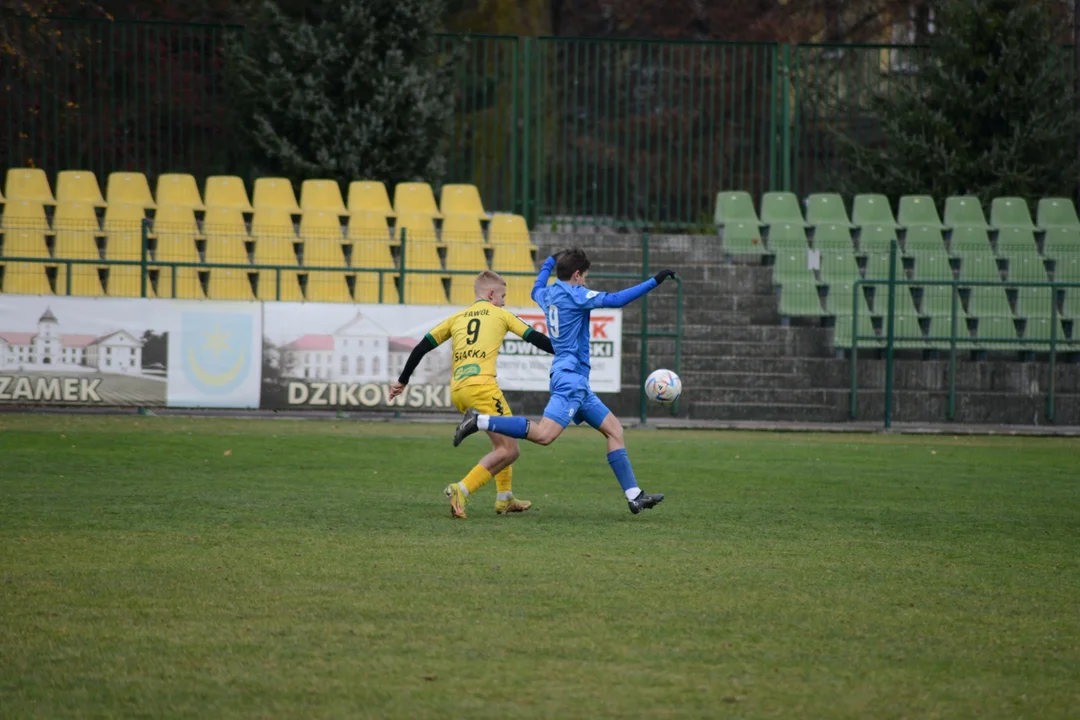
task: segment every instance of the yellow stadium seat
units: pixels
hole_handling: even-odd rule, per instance
[[[294,241],[288,238],[268,237],[262,237],[255,241],[254,261],[256,265],[271,265],[290,266],[294,267],[298,265],[297,257],[295,252]]]
[[[254,213],[252,221],[251,235],[257,238],[272,237],[287,239],[291,242],[296,242],[295,228],[290,211],[282,208],[257,208]]]
[[[242,212],[239,208],[220,206],[209,206],[203,218],[204,232],[208,235],[212,233],[216,235],[226,234],[232,236],[242,235],[246,237],[248,233]]]
[[[249,213],[253,211],[253,207],[248,197],[243,179],[236,176],[211,176],[206,179],[205,194],[205,204],[207,208],[229,208]]]
[[[300,238],[305,241],[310,238],[335,239],[340,243],[343,238],[340,219],[334,212],[325,210],[306,210],[302,213],[299,232]]]
[[[100,229],[94,207],[91,203],[67,201],[61,201],[57,204],[53,219],[54,229],[58,231],[62,229],[77,230],[95,235],[100,234]]]
[[[344,203],[339,184],[334,180],[306,180],[302,183],[300,203],[302,211],[321,210],[340,215],[349,215]]]
[[[237,235],[225,235],[209,234],[206,241],[205,258],[205,263],[222,264],[249,264],[249,259],[244,237]]]
[[[52,205],[56,203],[45,172],[39,168],[12,168],[7,171],[6,186],[6,195],[9,202],[13,200],[30,200],[45,205]]]
[[[257,279],[258,289],[257,298],[264,301],[304,302],[304,297],[299,284],[298,273],[294,270],[280,270],[280,295],[279,297],[277,284],[279,272],[272,270],[259,270]]]
[[[385,240],[358,240],[353,243],[353,249],[351,261],[351,266],[359,268],[395,268],[389,242]]]
[[[124,229],[107,230],[105,246],[105,260],[142,260],[142,237],[141,232]]]
[[[153,230],[156,235],[169,234],[182,234],[193,238],[201,236],[194,213],[194,209],[188,206],[174,205],[159,205],[154,221]]]
[[[345,259],[340,242],[327,238],[313,238],[305,241],[303,249],[303,260],[305,266],[316,267],[346,267]]]
[[[16,229],[34,230],[46,233],[51,233],[50,227],[46,218],[44,207],[39,201],[30,199],[9,199],[5,207],[4,213],[0,220],[0,226],[6,231]]]
[[[443,223],[441,237],[443,244],[451,245],[457,242],[476,243],[474,242],[485,243],[478,216],[456,214],[446,216]]]
[[[476,279],[474,275],[452,275],[450,282],[450,291],[449,302],[453,305],[468,305],[476,300],[474,284]]]
[[[448,217],[452,214],[468,215],[478,218],[487,218],[491,215],[485,212],[483,207],[478,189],[475,185],[467,184],[451,184],[442,186],[440,194],[440,209],[444,216]]]
[[[348,224],[347,236],[348,241],[369,240],[390,240],[390,233],[386,217],[377,211],[353,211]]]
[[[294,267],[298,265],[293,243],[296,238],[265,236],[255,240],[254,260],[256,265],[271,266],[287,266]],[[299,283],[297,270],[281,270],[280,275],[280,300],[291,302],[299,302],[304,300]],[[277,300],[277,280],[278,272],[274,270],[259,270],[258,279],[258,299],[269,301]],[[288,229],[291,234],[291,221]]]
[[[61,171],[57,177],[56,198],[58,203],[75,202],[88,204],[93,207],[105,207],[106,203],[100,189],[96,176],[93,172],[84,170],[74,170],[70,171]]]
[[[354,302],[349,292],[345,274],[340,272],[322,271],[308,273],[306,297],[309,302]]]
[[[210,270],[207,293],[207,297],[214,300],[227,300],[250,301],[255,300],[250,281],[248,271],[237,269],[214,268]]]
[[[24,262],[9,263],[4,264],[3,292],[11,294],[53,295],[46,273],[45,266],[39,263]]]
[[[448,304],[441,280],[436,275],[408,275],[405,280],[405,302],[409,304],[430,305],[444,305]]]
[[[196,268],[166,266],[157,268],[159,272],[156,288],[156,296],[164,298],[189,299],[205,299]],[[174,285],[174,270],[175,272],[175,288]]]
[[[492,217],[488,230],[489,241],[492,245],[501,244],[514,244],[530,246],[534,249],[525,219],[519,215],[497,214]]]
[[[527,246],[515,245],[495,245],[492,251],[492,268],[497,272],[537,272],[531,252]]]
[[[141,269],[136,266],[114,266],[107,267],[106,288],[109,297],[141,297]],[[157,296],[148,277],[146,285],[146,297],[152,298]]]
[[[0,205],[4,204],[6,201],[4,195],[2,191],[0,191]]]
[[[198,252],[193,238],[182,234],[165,234],[158,237],[154,258],[156,262],[172,262],[195,263],[200,262]]]
[[[263,208],[277,208],[293,214],[299,214],[300,208],[297,202],[293,187],[290,181],[284,178],[258,178],[255,182],[253,197],[253,207],[257,210]]]
[[[507,293],[505,299],[506,307],[532,307],[536,305],[531,298],[531,293],[535,279],[519,276],[505,277],[507,284]]]
[[[44,232],[37,229],[8,229],[3,236],[3,250],[2,255],[6,257],[45,258],[50,257]]]
[[[410,183],[399,183],[395,186],[394,199],[394,210],[399,215],[406,213],[415,213],[441,219],[442,215],[436,206],[433,192],[430,185],[426,183],[408,182]]]
[[[487,259],[484,250],[485,246],[482,242],[458,242],[451,244],[447,247],[446,266],[448,270],[465,270],[477,272],[488,269]]]
[[[405,249],[405,263],[407,269],[442,269],[442,265],[437,252],[438,245],[433,222],[430,216],[412,213],[399,213],[397,231],[399,241],[404,237]]]
[[[384,218],[397,216],[391,205],[385,185],[379,181],[354,181],[349,184],[347,208],[352,215],[361,212],[369,212],[377,214]]]
[[[108,205],[105,212],[104,225],[106,232],[118,231],[131,232],[141,232],[141,226],[146,217],[145,211],[142,205],[130,203],[115,202]]]
[[[379,304],[379,273],[357,273],[354,294],[355,303],[374,304]],[[391,273],[383,273],[382,304],[395,304],[399,302],[399,296],[395,282],[398,275]]]
[[[248,263],[248,254],[245,243],[249,238],[241,210],[236,208],[224,207],[208,207],[203,223],[203,228],[206,239],[205,263]]]
[[[67,267],[62,264],[58,269],[56,284],[57,294],[86,297],[101,297],[105,295],[101,282],[99,271],[99,266],[84,264],[72,264],[71,269],[71,279],[70,294],[68,290],[67,279],[68,274]]]
[[[179,173],[167,173],[159,176],[157,184],[156,201],[159,206],[170,205],[187,207],[196,210],[205,210],[205,206],[200,195],[195,179],[192,175]]]
[[[145,208],[155,208],[156,204],[151,194],[146,177],[143,173],[112,172],[107,179],[106,199],[110,206],[114,203],[124,203],[136,205]]]

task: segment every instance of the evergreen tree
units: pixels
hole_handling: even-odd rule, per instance
[[[411,180],[438,182],[445,168],[444,145],[453,111],[453,58],[439,55],[436,32],[442,11],[441,0],[312,0],[305,5],[302,19],[290,18],[275,1],[263,0],[254,10],[244,42],[231,48],[230,66],[241,127],[246,128],[257,171],[282,175],[297,181],[308,178],[331,178],[343,182],[361,178],[395,182]]]
[[[926,58],[909,83],[892,83],[889,95],[880,95],[871,103],[883,136],[882,145],[871,147],[844,134],[839,136],[845,163],[838,183],[847,193],[882,192],[893,198],[903,194],[928,194],[940,199],[953,194],[974,194],[986,203],[995,196],[1014,195],[1029,198],[1051,195],[1072,196],[1076,180],[1078,120],[1074,107],[1070,58],[1056,43],[1052,17],[1043,3],[1011,0],[941,0],[935,4],[936,31]]]

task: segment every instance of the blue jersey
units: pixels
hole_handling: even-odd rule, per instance
[[[534,294],[534,299],[545,313],[548,331],[555,352],[551,372],[566,371],[588,375],[590,371],[590,314],[592,309],[604,307],[604,298],[607,294],[557,280],[554,284],[544,287]]]

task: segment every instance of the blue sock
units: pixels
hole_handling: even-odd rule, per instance
[[[607,458],[610,466],[625,493],[638,488],[636,481],[626,449],[622,448],[608,453]]]
[[[522,439],[526,438],[529,427],[529,422],[527,418],[519,416],[512,416],[508,417],[498,416],[487,416],[488,419],[485,428],[482,420],[479,424],[481,430],[485,430],[512,437]]]

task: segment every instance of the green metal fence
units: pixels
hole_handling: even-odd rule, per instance
[[[487,209],[522,213],[537,230],[566,225],[634,226],[709,231],[717,191],[743,189],[757,197],[769,190],[791,190],[800,195],[831,189],[830,176],[843,170],[835,138],[839,132],[875,143],[877,130],[869,99],[914,79],[927,50],[909,46],[780,45],[775,43],[682,42],[443,35],[440,47],[461,52],[456,74],[454,121],[448,131],[446,182],[477,184]],[[220,26],[51,19],[27,65],[14,56],[0,56],[0,154],[8,167],[39,166],[52,175],[63,169],[92,169],[102,181],[112,171],[140,171],[153,183],[160,172],[188,172],[200,179],[212,174],[249,174],[252,164],[231,141],[245,120],[232,114],[225,85],[226,44],[244,29]],[[409,178],[379,178],[390,183]]]

